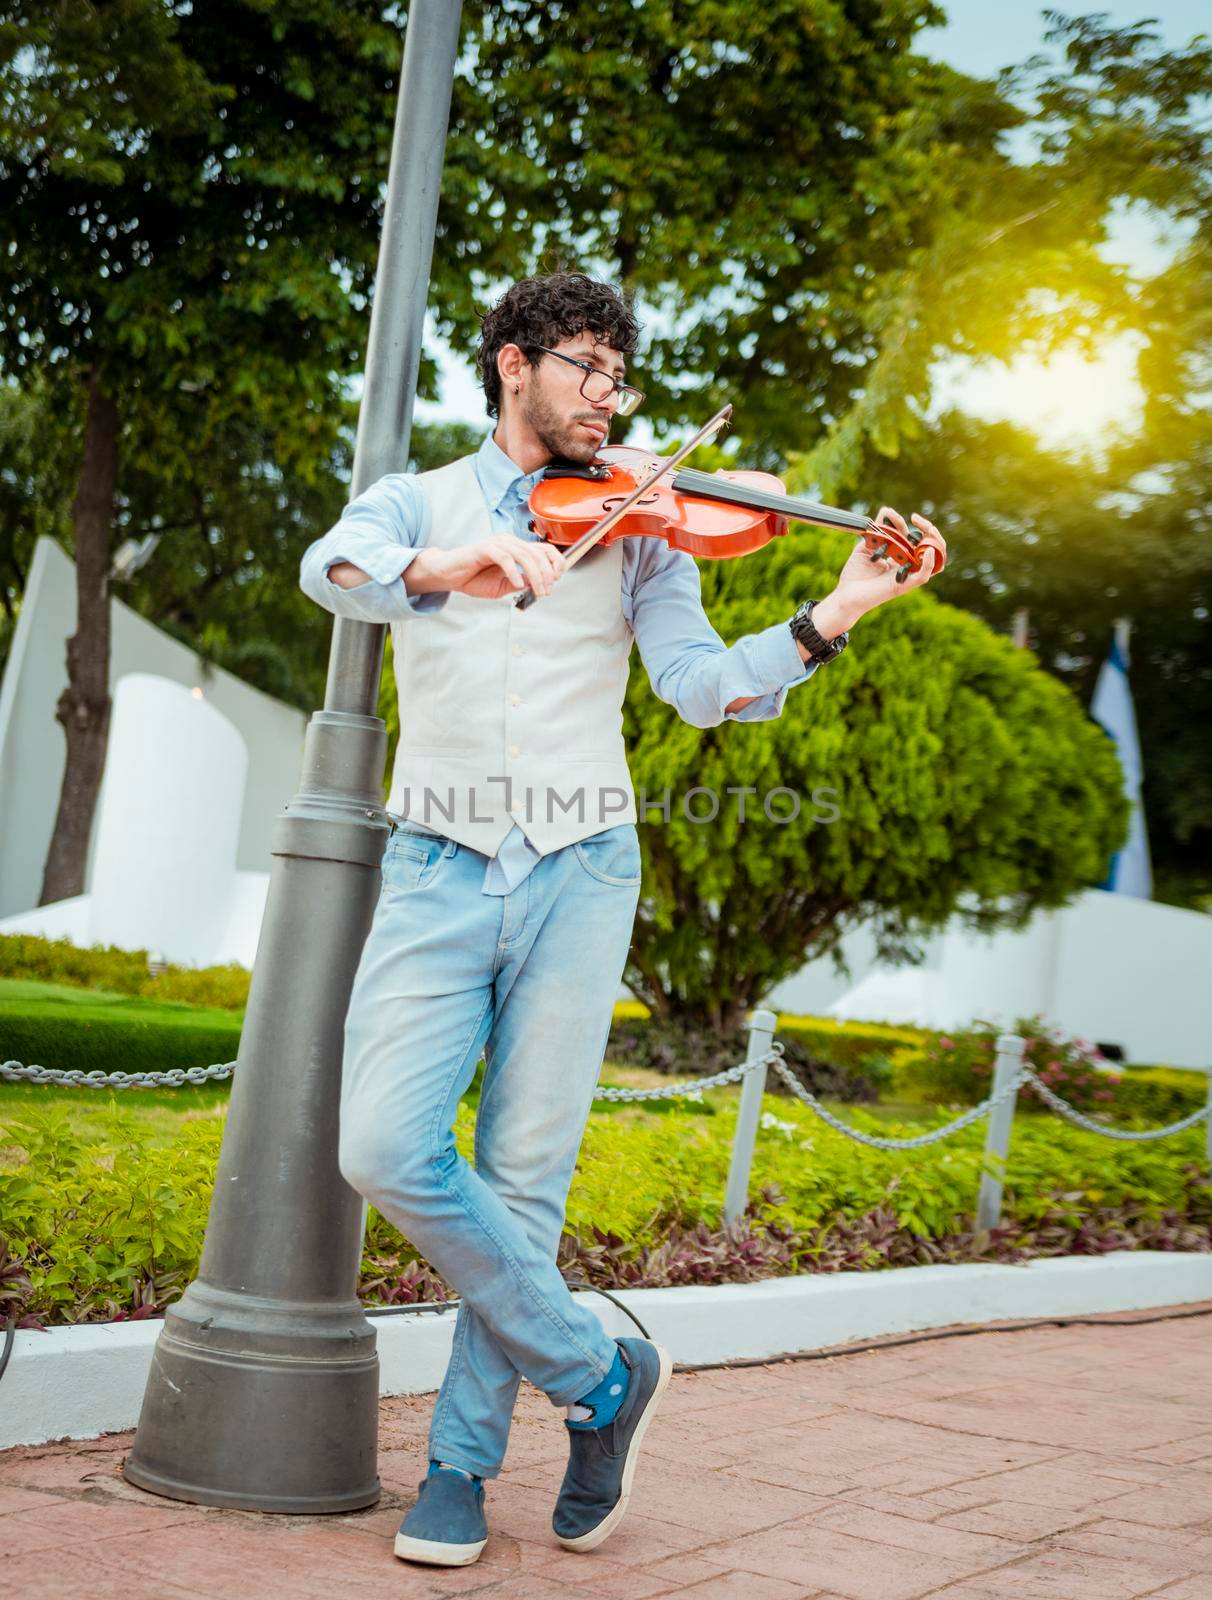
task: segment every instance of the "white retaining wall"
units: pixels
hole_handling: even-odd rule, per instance
[[[815,962],[777,987],[766,1003],[785,1013],[824,1014],[846,1019],[960,1030],[977,1017],[1008,1025],[1021,1016],[1040,1015],[1067,1032],[1090,1040],[1121,1045],[1130,1061],[1209,1069],[1212,1055],[1212,915],[1092,889],[1062,911],[1037,915],[1023,932],[979,936],[954,924],[930,941],[920,966],[892,968],[876,963],[871,936],[861,929],[842,942],[850,974],[840,977],[829,959]]]
[[[754,1284],[629,1291],[618,1296],[681,1364],[693,1365],[778,1357],[881,1336],[967,1323],[1132,1310],[1212,1300],[1212,1255],[1138,1251],[1095,1257],[1062,1257],[1013,1266],[982,1264],[932,1266],[783,1278]],[[18,1332],[8,1370],[0,1381],[0,1447],[124,1430],[136,1425],[160,1322],[148,1320]],[[376,1317],[382,1396],[436,1390],[445,1368],[456,1316],[454,1310]],[[604,1327],[611,1336],[635,1333],[634,1324],[608,1300],[592,1296]]]

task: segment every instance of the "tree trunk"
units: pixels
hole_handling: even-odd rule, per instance
[[[117,456],[118,412],[113,398],[103,392],[95,371],[90,377],[88,408],[80,478],[72,507],[77,587],[77,627],[67,646],[68,683],[57,704],[56,715],[66,734],[66,759],[54,831],[46,861],[40,905],[83,894],[89,842],[105,758],[111,703],[109,694],[110,626],[109,581]]]

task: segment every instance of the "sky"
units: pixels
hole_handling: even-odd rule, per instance
[[[1048,369],[1026,356],[1007,368],[1000,363],[947,363],[939,375],[939,404],[954,404],[988,419],[1006,418],[1034,426],[1046,443],[1082,449],[1110,426],[1131,426],[1139,404],[1132,373],[1135,350],[1130,337],[1110,343],[1095,363],[1063,356]],[[917,50],[974,76],[987,77],[1045,48],[1043,7],[1028,0],[944,0],[948,24],[922,31],[917,37]],[[1054,0],[1054,8],[1070,15],[1104,12],[1115,26],[1152,17],[1166,47],[1180,47],[1200,32],[1212,32],[1212,0],[1068,0]],[[442,394],[439,402],[418,402],[419,420],[457,419],[487,426],[482,394],[468,363],[441,349]],[[1138,214],[1119,218],[1107,253],[1142,274],[1156,272],[1169,256],[1168,243],[1146,217]],[[1043,390],[1054,396],[1051,410],[1041,412],[1038,397]],[[442,349],[432,337],[428,347]]]
[[[1043,7],[1023,0],[941,0],[949,18],[946,27],[926,29],[917,35],[917,50],[974,76],[989,76],[1041,49],[1044,31]],[[1085,5],[1076,0],[1054,0],[1053,9],[1071,16],[1105,12],[1114,26],[1122,26],[1149,17],[1157,18],[1157,30],[1170,48],[1187,43],[1196,33],[1212,31],[1212,7],[1207,0],[1109,0],[1089,0]]]

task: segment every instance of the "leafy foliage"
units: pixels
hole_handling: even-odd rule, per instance
[[[1144,755],[1145,799],[1159,897],[1198,907],[1212,903],[1212,746],[1201,734],[1212,712],[1212,579],[1206,486],[1212,458],[1209,379],[1212,326],[1210,130],[1205,111],[1212,84],[1212,48],[1202,36],[1180,51],[1165,50],[1148,22],[1116,29],[1103,14],[1073,19],[1049,14],[1063,66],[1041,59],[1008,76],[1002,89],[1034,102],[1038,156],[1007,168],[957,153],[932,237],[875,283],[866,315],[879,353],[867,369],[862,397],[794,467],[792,485],[827,496],[877,482],[884,500],[922,507],[949,535],[952,556],[935,592],[1004,629],[1018,608],[1029,610],[1032,644],[1047,667],[1088,701],[1118,616],[1134,620],[1132,678]],[[1088,454],[1045,449],[1023,429],[930,410],[939,357],[960,354],[982,360],[1089,347],[1124,331],[1137,336],[1144,416],[1123,437],[1107,436]],[[1171,260],[1151,275],[1133,276],[1107,247],[1114,223],[1126,215],[1171,238]]]
[[[1021,115],[994,90],[911,53],[916,30],[942,17],[930,0],[885,0],[875,7],[786,0],[756,8],[731,1],[688,7],[671,0],[506,0],[480,10],[469,37],[469,85],[491,114],[499,154],[491,175],[502,222],[534,219],[547,261],[601,262],[658,312],[644,359],[644,384],[658,420],[683,421],[689,394],[704,418],[726,399],[743,400],[742,415],[768,461],[810,440],[863,389],[878,345],[867,311],[875,278],[929,236],[957,154],[1005,168],[996,140]]]
[[[21,1259],[30,1284],[23,1310],[45,1322],[103,1321],[149,1314],[177,1298],[196,1269],[222,1125],[216,1120],[188,1124],[173,1146],[156,1146],[143,1126],[112,1104],[93,1137],[75,1133],[62,1113],[31,1114],[5,1133],[19,1144],[27,1163],[13,1171],[0,1171],[0,1227],[13,1255]]]
[[[718,1227],[735,1117],[735,1097],[716,1116],[591,1116],[571,1194],[561,1261],[577,1275],[597,1283],[722,1282],[793,1272],[907,1265],[917,1261],[995,1259],[1137,1247],[1205,1251],[1212,1248],[1212,1187],[1201,1165],[1199,1135],[1193,1130],[1162,1145],[1115,1147],[1049,1119],[1031,1118],[1016,1126],[1003,1225],[994,1236],[973,1233],[972,1213],[981,1165],[981,1131],[973,1129],[937,1147],[898,1155],[874,1155],[827,1129],[796,1103],[768,1099],[755,1155],[752,1193],[761,1197],[744,1224],[729,1231]],[[56,1324],[151,1315],[175,1299],[196,1273],[223,1123],[214,1113],[187,1120],[169,1144],[111,1102],[80,1132],[60,1112],[30,1113],[3,1130],[9,1145],[0,1159],[0,1294],[24,1318]],[[366,1299],[392,1305],[444,1298],[450,1292],[390,1223],[371,1210],[359,1283]],[[459,1146],[470,1156],[474,1116],[463,1108],[456,1127]],[[858,1108],[848,1115],[861,1126],[878,1126]]]
[[[1012,1028],[1025,1042],[1024,1060],[1053,1091],[1083,1111],[1114,1123],[1141,1119],[1156,1123],[1177,1120],[1203,1104],[1208,1099],[1208,1077],[1204,1072],[1162,1068],[1114,1067],[1090,1041],[1069,1035],[1038,1017],[1020,1019]],[[991,1093],[997,1037],[1006,1029],[980,1021],[965,1031],[939,1035],[922,1049],[899,1052],[893,1076],[897,1089],[934,1104],[975,1104]],[[1023,1110],[1043,1110],[1047,1107],[1031,1084],[1019,1094],[1018,1106]]]
[[[863,618],[853,648],[791,694],[781,718],[702,731],[685,725],[633,671],[625,713],[633,776],[650,801],[671,790],[671,821],[652,816],[641,829],[646,878],[626,981],[653,1010],[728,1026],[781,979],[832,951],[847,928],[868,922],[883,952],[895,957],[957,912],[979,929],[1021,925],[1034,910],[1064,904],[1081,886],[1100,882],[1127,820],[1114,750],[1065,689],[984,625],[921,591]],[[785,617],[784,595],[817,595],[829,588],[847,541],[785,538],[759,562],[716,562],[702,573],[707,607],[725,637],[757,632]],[[762,802],[777,788],[799,796],[799,816],[789,822],[772,821]],[[688,819],[687,811],[705,813],[703,800],[682,798],[698,787],[719,797],[719,817],[708,826]],[[793,804],[784,797],[768,809],[786,818]],[[748,786],[746,821],[734,791]]]

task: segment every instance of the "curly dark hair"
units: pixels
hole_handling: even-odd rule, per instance
[[[623,354],[634,353],[640,328],[624,295],[612,286],[576,272],[559,272],[520,280],[481,318],[481,336],[476,360],[477,370],[484,388],[489,417],[499,416],[501,385],[496,355],[507,344],[516,344],[533,361],[541,346],[552,347],[587,330],[602,342]]]

